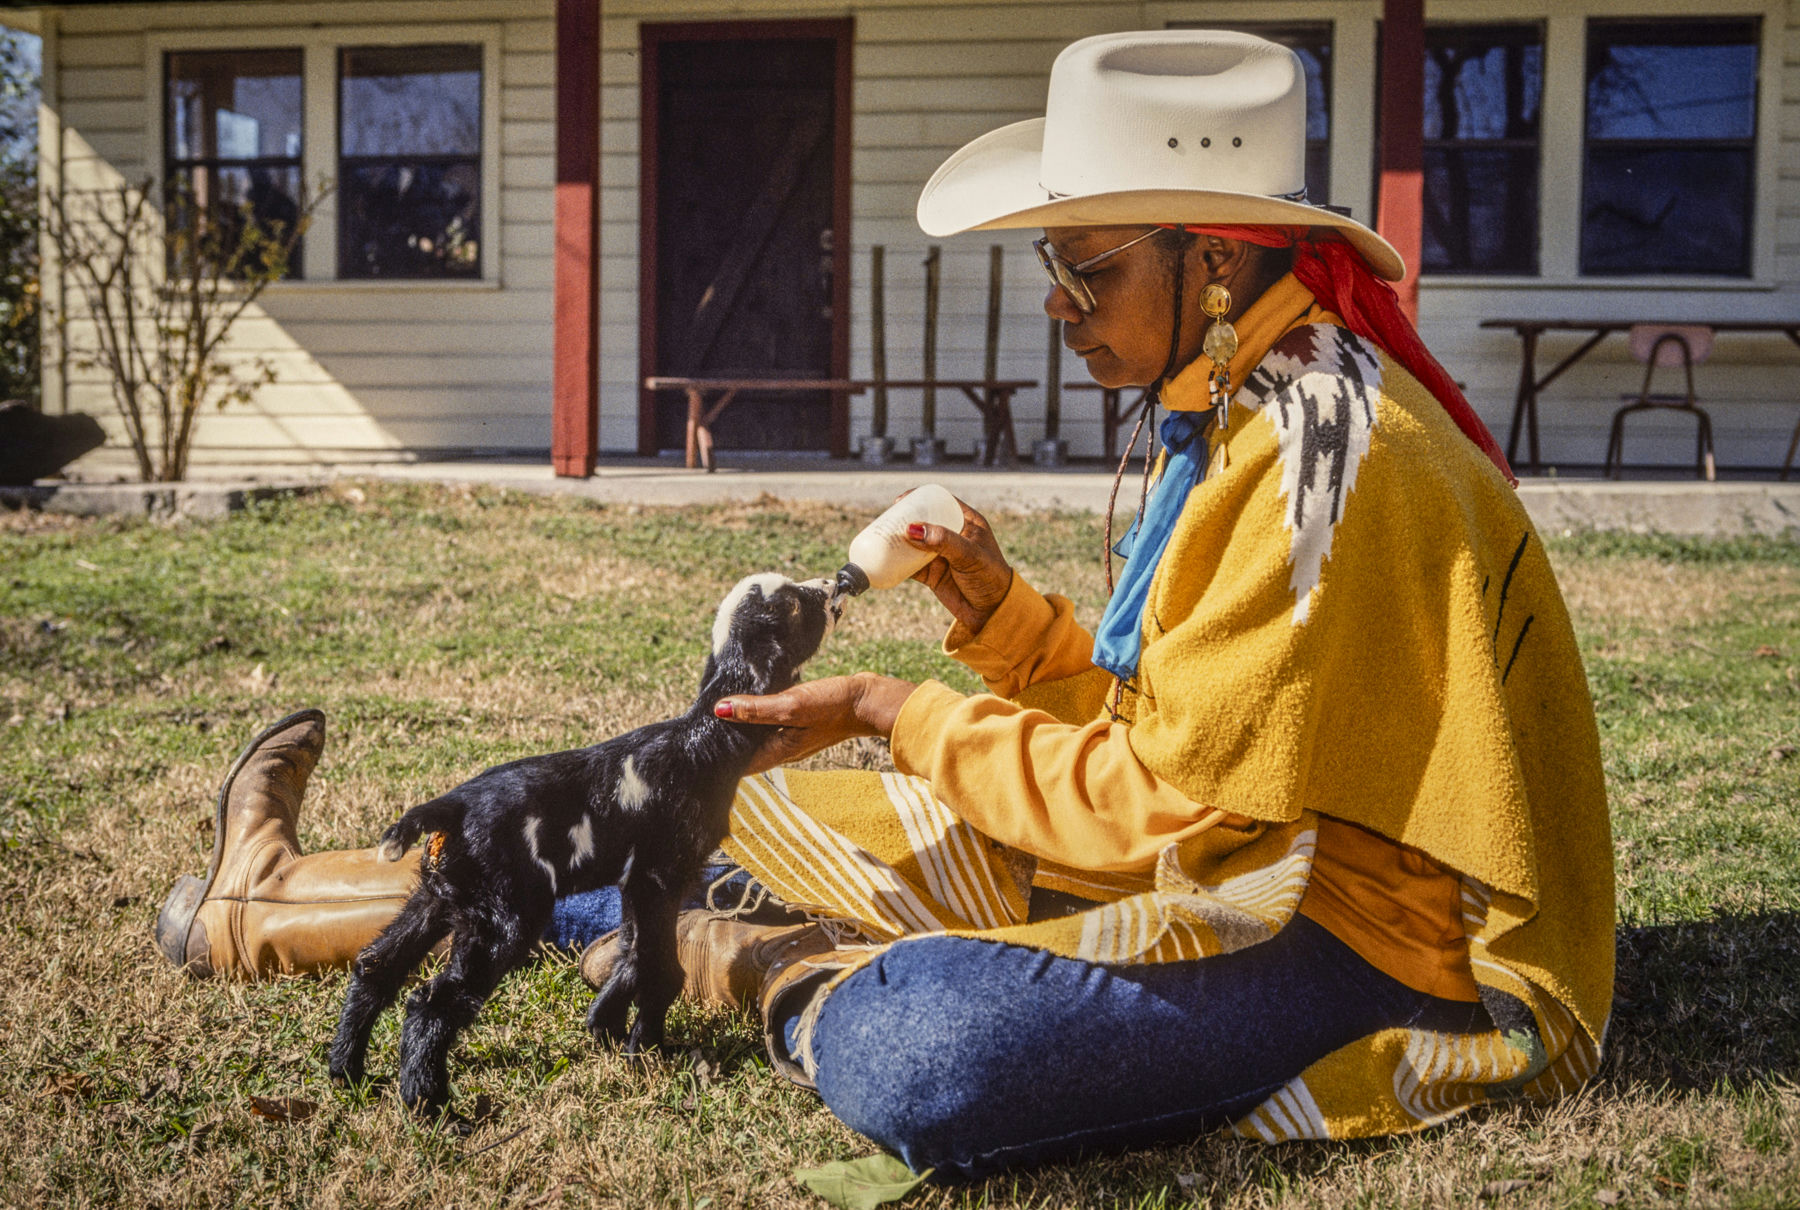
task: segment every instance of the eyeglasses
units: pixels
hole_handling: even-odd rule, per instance
[[[1161,228],[1152,229],[1122,244],[1075,263],[1049,250],[1048,238],[1037,239],[1032,245],[1044,270],[1053,284],[1064,291],[1083,314],[1093,314],[1097,304],[1083,275],[1101,262],[1156,235]]]

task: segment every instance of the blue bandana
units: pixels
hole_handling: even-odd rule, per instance
[[[1159,431],[1167,453],[1163,471],[1148,499],[1118,549],[1129,560],[1096,630],[1092,663],[1127,681],[1135,675],[1140,658],[1143,621],[1151,580],[1192,489],[1204,478],[1209,450],[1204,437],[1211,413],[1173,412],[1163,422]]]

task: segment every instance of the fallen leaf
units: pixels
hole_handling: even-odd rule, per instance
[[[252,1095],[249,1099],[249,1108],[252,1115],[276,1122],[298,1122],[306,1120],[315,1114],[319,1107],[316,1103],[293,1097],[269,1098]]]
[[[1763,658],[1781,658],[1782,652],[1777,648],[1773,646],[1764,644],[1757,647],[1752,653],[1754,657]]]
[[[1778,744],[1771,747],[1769,754],[1774,760],[1785,760],[1795,755],[1800,748],[1793,744]]]
[[[1609,1189],[1603,1189],[1596,1192],[1595,1199],[1600,1204],[1610,1206],[1623,1204],[1624,1199],[1623,1193],[1617,1190]]]
[[[47,1076],[40,1092],[41,1097],[57,1097],[62,1096],[84,1098],[91,1096],[95,1090],[92,1079],[82,1073],[71,1071],[60,1071]]]
[[[1527,1189],[1538,1183],[1540,1178],[1512,1178],[1490,1181],[1483,1185],[1478,1196],[1484,1200],[1491,1200]]]
[[[832,1162],[819,1168],[794,1170],[794,1178],[832,1205],[847,1210],[867,1210],[906,1197],[931,1174],[931,1169],[915,1174],[901,1160],[886,1154],[877,1154],[857,1160]]]

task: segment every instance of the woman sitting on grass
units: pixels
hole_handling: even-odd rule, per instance
[[[1593,713],[1573,635],[1544,553],[1490,436],[1397,308],[1398,255],[1368,228],[1304,201],[1304,73],[1291,52],[1244,34],[1173,30],[1087,38],[1064,51],[1052,72],[1047,117],[994,131],[954,154],[926,187],[918,212],[927,233],[1042,226],[1047,308],[1102,385],[1149,386],[1163,409],[1161,470],[1121,545],[1126,567],[1094,635],[1010,569],[985,520],[970,510],[960,533],[923,525],[911,540],[939,556],[921,575],[953,617],[945,649],[984,677],[987,695],[863,674],[719,704],[726,717],[778,726],[735,806],[728,855],[806,923],[765,925],[702,910],[683,914],[682,941],[691,994],[761,1007],[776,1067],[817,1090],[837,1116],[919,1168],[972,1175],[1091,1147],[1133,1145],[1223,1125],[1273,1141],[1415,1130],[1494,1097],[1561,1095],[1595,1072],[1612,990],[1613,891],[1609,833]],[[228,778],[212,871],[178,889],[158,928],[174,960],[246,977],[349,960],[405,895],[407,870],[355,853],[298,855],[292,820],[324,730],[314,711],[259,739]],[[779,766],[858,734],[889,737],[898,774],[782,771]],[[603,937],[583,957],[583,975],[603,979],[613,948]]]

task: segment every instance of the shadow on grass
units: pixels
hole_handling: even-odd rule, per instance
[[[1620,928],[1617,939],[1618,970],[1613,1017],[1603,1078],[1616,1083],[1698,1090],[1800,1074],[1800,912],[1777,912],[1665,925]]]

